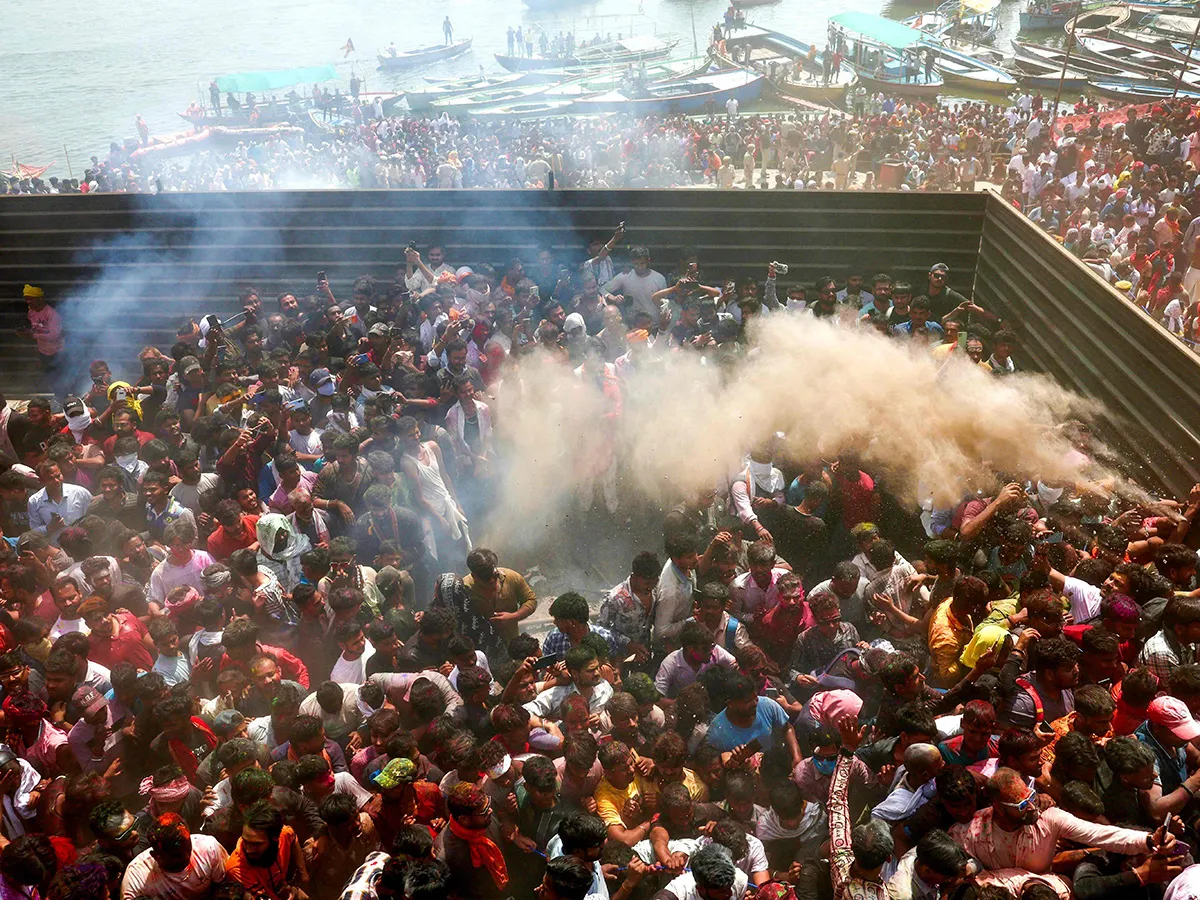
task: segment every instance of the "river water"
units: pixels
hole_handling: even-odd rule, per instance
[[[159,0],[143,6],[104,0],[58,0],[54,4],[8,3],[0,23],[6,49],[0,54],[0,170],[12,160],[35,165],[55,164],[47,174],[67,177],[67,155],[77,178],[91,155],[104,156],[110,143],[134,135],[135,116],[141,114],[156,137],[182,132],[186,124],[178,115],[194,98],[207,105],[207,86],[213,77],[250,70],[336,63],[345,93],[353,64],[366,76],[366,90],[395,90],[429,77],[498,69],[491,54],[506,51],[506,27],[538,25],[551,34],[571,29],[578,38],[604,33],[663,32],[682,37],[675,55],[691,55],[694,41],[702,54],[710,31],[725,11],[727,0],[639,0],[586,0],[566,0],[532,9],[522,0],[284,0]],[[749,21],[824,45],[827,17],[851,9],[901,18],[937,4],[933,0],[786,0],[747,11]],[[449,15],[457,37],[474,37],[472,52],[415,73],[382,74],[375,71],[375,51],[393,42],[402,50],[442,42],[441,22]],[[1000,9],[1003,35],[1015,34],[1019,3],[1007,0]],[[351,39],[357,51],[345,60],[341,47]]]

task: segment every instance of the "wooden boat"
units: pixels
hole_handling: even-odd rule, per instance
[[[853,68],[843,60],[837,73],[832,73],[828,85],[823,80],[824,53],[818,51],[809,58],[814,46],[785,34],[752,26],[734,32],[726,42],[726,55],[715,54],[722,64],[729,67],[748,66],[768,76],[770,87],[778,93],[812,102],[839,105],[843,102],[846,92],[857,84],[857,76]],[[797,65],[801,66],[802,76],[797,77]],[[743,60],[739,63],[733,59],[734,54]]]
[[[998,19],[996,11],[1001,0],[946,0],[933,11],[914,15],[903,20],[903,24],[916,28],[948,43],[966,42],[976,44],[988,44],[994,40],[998,29]]]
[[[509,72],[521,72],[542,69],[618,64],[667,58],[681,40],[651,35],[640,35],[577,49],[571,57],[553,56],[515,57],[495,53],[496,61]]]
[[[382,71],[401,71],[443,60],[454,58],[463,55],[471,49],[473,38],[467,38],[453,43],[441,45],[431,45],[413,50],[398,53],[394,56],[389,54],[377,54],[378,69]]]
[[[1096,56],[1079,46],[1072,49],[1069,60],[1065,49],[1014,40],[1011,45],[1015,60],[1030,59],[1061,69],[1065,61],[1069,68],[1085,73],[1090,77],[1097,77],[1115,81],[1126,80],[1134,82],[1160,76],[1161,72],[1140,67],[1121,65]]]
[[[572,114],[587,114],[611,112],[627,112],[637,115],[657,113],[701,113],[710,108],[724,112],[726,102],[732,98],[743,104],[758,99],[766,85],[766,79],[761,74],[741,69],[733,69],[648,86],[640,90],[612,91],[576,101],[572,107]]]
[[[472,116],[478,118],[543,118],[567,114],[574,104],[572,100],[559,100],[555,101],[542,99],[487,107],[471,111]]]
[[[1020,31],[1035,30],[1057,30],[1062,28],[1071,20],[1090,7],[1081,0],[1032,0],[1019,12]],[[1089,4],[1094,7],[1099,4]]]
[[[710,66],[712,60],[707,54],[671,59],[630,62],[609,67],[614,74],[644,66],[647,81],[667,80],[702,73]],[[561,68],[533,70],[514,74],[520,84],[558,84],[580,78],[595,78],[605,67],[593,66],[573,66]]]
[[[1091,83],[1091,87],[1098,93],[1107,97],[1129,103],[1139,103],[1170,99],[1173,93],[1179,100],[1200,101],[1200,89],[1196,86],[1187,87],[1182,86],[1176,91],[1172,83],[1127,82],[1098,80]]]
[[[1085,90],[1089,83],[1089,75],[1070,66],[1064,72],[1061,65],[1057,66],[1046,64],[1027,58],[1014,57],[1013,61],[1007,65],[1008,70],[1020,83],[1029,87],[1044,88],[1057,88],[1061,76],[1064,90]]]
[[[839,48],[862,82],[872,89],[891,94],[927,97],[936,96],[944,86],[943,76],[931,65],[923,65],[925,54],[933,55],[936,51],[924,43],[928,36],[923,32],[887,18],[860,12],[845,12],[829,19],[830,45]]]
[[[1106,34],[1105,38],[1092,35],[1076,35],[1077,48],[1085,53],[1117,66],[1159,74],[1178,72],[1182,60],[1154,50],[1147,50],[1132,46],[1127,42]]]
[[[1126,46],[1158,54],[1175,61],[1176,69],[1182,63],[1190,60],[1192,65],[1200,64],[1200,49],[1193,48],[1191,57],[1187,56],[1191,40],[1191,34],[1183,39],[1170,39],[1155,35],[1142,34],[1124,29],[1110,29],[1102,32],[1099,36]]]
[[[411,110],[420,110],[428,108],[434,101],[452,98],[490,90],[497,90],[515,86],[521,79],[520,75],[511,74],[502,76],[483,78],[476,76],[454,80],[448,80],[444,84],[432,86],[424,90],[418,89],[405,91],[404,96],[408,105]]]
[[[1078,36],[1100,32],[1108,28],[1118,27],[1129,19],[1130,13],[1127,5],[1121,6],[1105,6],[1097,9],[1085,10],[1070,20],[1064,27],[1066,33]]]
[[[998,91],[1006,94],[1016,86],[1016,79],[997,65],[977,59],[965,53],[944,45],[935,44],[931,39],[928,44],[938,56],[934,66],[948,84],[958,84],[975,90],[986,91]]]
[[[479,109],[504,104],[512,104],[543,93],[547,90],[547,85],[519,85],[468,93],[463,95],[434,100],[427,105],[431,111],[440,112],[444,111],[452,114],[469,112],[474,109]]]

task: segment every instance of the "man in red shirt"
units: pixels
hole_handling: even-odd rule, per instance
[[[114,447],[117,440],[124,436],[134,436],[138,441],[139,446],[143,446],[155,438],[154,434],[137,429],[138,420],[136,414],[128,409],[118,409],[111,414],[111,422],[114,434],[106,438],[103,444],[105,459],[110,463],[114,461]]]
[[[234,551],[245,548],[257,550],[256,526],[259,516],[243,514],[237,500],[227,499],[217,504],[214,517],[220,526],[207,538],[207,548],[210,555],[218,561],[228,558]]]
[[[226,651],[220,662],[220,671],[235,667],[249,676],[248,664],[257,655],[266,655],[274,658],[284,679],[295,681],[307,690],[310,685],[308,669],[302,661],[284,649],[263,644],[257,641],[258,626],[247,619],[239,619],[232,622],[223,630],[222,641]]]
[[[131,611],[111,612],[108,602],[99,596],[91,596],[80,607],[80,615],[89,629],[89,659],[110,669],[118,662],[129,662],[140,670],[150,671],[153,666],[156,652],[155,646],[142,622]]]

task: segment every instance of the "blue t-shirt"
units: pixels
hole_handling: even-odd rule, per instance
[[[774,730],[787,724],[789,720],[787,713],[774,699],[759,696],[755,720],[750,728],[741,728],[731,724],[724,710],[717,715],[710,726],[705,741],[721,752],[731,751],[736,747],[758,738],[763,750],[771,749],[774,742]]]

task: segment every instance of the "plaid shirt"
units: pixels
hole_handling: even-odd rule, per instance
[[[1146,643],[1141,653],[1139,661],[1153,672],[1158,678],[1161,684],[1166,684],[1170,676],[1178,666],[1196,662],[1196,654],[1194,645],[1181,645],[1173,632],[1164,628],[1151,637]]]
[[[573,645],[568,635],[557,629],[547,635],[543,643],[543,654],[547,656],[558,654],[565,654]],[[589,623],[588,627],[590,632],[604,638],[609,648],[610,658],[615,659],[620,653],[622,648],[626,642],[621,637],[604,627]]]
[[[341,893],[340,900],[376,900],[377,896],[375,884],[377,878],[390,858],[389,854],[379,851],[370,853],[348,882]]]

